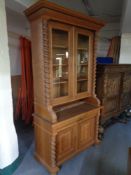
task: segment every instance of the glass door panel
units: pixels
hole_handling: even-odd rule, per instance
[[[62,96],[66,96],[70,95],[68,93],[69,77],[68,79],[69,67],[69,57],[68,34],[69,36],[68,31],[64,31],[60,29],[52,29],[52,48],[53,66],[53,98],[64,97]]]
[[[87,92],[88,90],[88,68],[89,52],[89,36],[84,35],[82,34],[78,34],[77,43],[77,93]]]

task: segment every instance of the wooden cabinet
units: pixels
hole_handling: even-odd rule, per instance
[[[101,114],[101,122],[103,123],[107,120],[118,115],[126,109],[131,105],[131,65],[119,64],[115,65],[115,64],[111,65],[98,65],[97,68],[97,75],[96,92],[104,108],[102,113]]]
[[[74,155],[90,146],[98,141],[97,137],[98,133],[98,124],[101,106],[100,106],[99,101],[96,97],[95,92],[95,68],[96,64],[95,55],[96,41],[95,43],[96,33],[104,24],[103,22],[94,19],[52,3],[45,0],[38,2],[28,9],[25,12],[30,21],[32,38],[32,58],[33,68],[34,90],[34,100],[35,110],[34,115],[35,137],[35,154],[37,159],[48,168],[51,173],[56,173],[59,169],[58,167],[66,160],[67,160]]]

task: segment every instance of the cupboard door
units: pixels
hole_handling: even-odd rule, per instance
[[[91,94],[91,90],[92,90],[91,86],[92,82],[91,83],[93,71],[92,68],[94,67],[92,66],[93,60],[93,33],[89,31],[81,29],[76,29],[75,35],[76,40],[75,50],[76,54],[75,57],[76,81],[76,93],[78,97],[86,97]]]
[[[59,162],[62,162],[73,155],[76,152],[77,144],[76,145],[77,139],[76,141],[77,137],[77,125],[75,124],[73,125],[72,125],[67,128],[63,129],[63,130],[58,132],[57,137],[57,161],[59,165]]]
[[[93,118],[84,120],[80,121],[79,120],[78,129],[78,134],[79,132],[78,141],[78,148],[81,149],[82,149],[92,144],[94,144],[92,143],[96,141],[94,141],[95,139],[95,135],[96,121],[96,117]]]
[[[51,22],[49,26],[50,30],[50,44],[51,69],[51,78],[52,76],[51,88],[52,98],[55,104],[61,104],[62,102],[66,102],[66,100],[70,97],[72,93],[72,89],[70,87],[70,81],[72,78],[72,73],[70,69],[70,68],[72,64],[72,28],[69,26],[64,24],[56,23]]]

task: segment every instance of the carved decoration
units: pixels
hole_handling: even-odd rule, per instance
[[[100,105],[100,101],[97,97],[95,92],[96,86],[96,55],[97,51],[98,37],[98,32],[96,32],[94,36],[94,48],[93,55],[94,53],[93,58],[94,58],[93,61],[93,79],[92,77],[93,83],[92,82],[93,86],[93,97],[95,97],[97,101],[98,105]]]
[[[109,100],[108,98],[108,102],[105,102],[104,109],[104,113],[109,113],[113,111],[115,112],[117,109],[118,100],[115,98],[116,99],[111,99]]]
[[[130,80],[131,75],[126,75],[123,82],[123,92],[130,92],[131,90],[131,78]]]
[[[52,135],[51,142],[51,164],[52,168],[55,168],[56,166],[56,135]]]
[[[43,20],[43,33],[42,31],[43,35],[43,49],[44,65],[44,87],[45,101],[46,105],[49,105],[50,99],[50,93],[51,95],[50,90],[50,74],[49,70],[50,72],[50,68],[49,53],[49,46],[48,31],[48,22],[47,20]]]
[[[113,97],[117,95],[118,93],[119,95],[120,87],[120,75],[117,76],[113,74],[109,75],[105,78],[105,83],[104,94],[105,92],[106,96],[111,97]]]

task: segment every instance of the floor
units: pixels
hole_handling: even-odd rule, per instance
[[[127,167],[128,153],[128,149],[131,145],[131,121],[130,121],[126,124],[118,123],[112,125],[106,129],[105,134],[103,141],[99,145],[95,146],[93,146],[80,154],[74,157],[70,160],[66,162],[62,165],[61,169],[58,175],[127,175]],[[34,151],[34,145],[33,132],[31,128],[30,129],[24,130],[24,134],[22,134],[19,138],[19,142],[21,146],[20,153],[23,157],[23,159],[21,163],[13,175],[45,175],[49,175],[48,171],[40,164],[36,161],[33,155]]]

